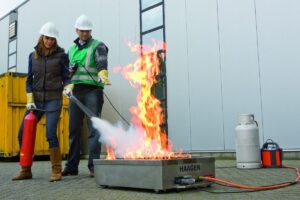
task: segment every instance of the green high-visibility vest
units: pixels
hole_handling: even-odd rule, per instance
[[[78,67],[76,71],[73,75],[71,79],[71,83],[76,84],[85,84],[96,85],[97,87],[98,76],[98,72],[96,67],[94,55],[96,47],[97,47],[100,42],[100,41],[93,39],[91,39],[86,46],[85,48],[79,49],[77,45],[75,44],[69,48],[68,54],[69,56],[70,64],[72,65],[76,63],[78,63]],[[98,82],[98,86],[104,87],[104,83]]]

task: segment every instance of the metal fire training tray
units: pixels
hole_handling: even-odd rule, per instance
[[[195,157],[191,158],[180,158],[156,160],[132,160],[118,159],[114,160],[94,159],[95,175],[95,179],[97,184],[103,187],[124,187],[128,188],[151,189],[155,190],[156,192],[165,191],[171,189],[182,189],[192,187],[205,187],[210,186],[210,183],[205,181],[201,181],[197,178],[200,176],[215,176],[215,159],[212,157]]]

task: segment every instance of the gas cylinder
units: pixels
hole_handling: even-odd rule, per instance
[[[239,121],[238,125],[235,129],[236,156],[236,160],[237,168],[246,168],[244,169],[260,168],[261,166],[261,157],[259,139],[259,131],[257,122],[254,119],[254,115],[252,114],[241,114],[239,117]]]
[[[24,121],[23,129],[22,142],[20,156],[20,165],[24,167],[27,167],[32,165],[33,158],[34,154],[35,138],[36,134],[36,128],[38,121],[37,117],[34,114],[32,110],[30,113],[25,116]]]

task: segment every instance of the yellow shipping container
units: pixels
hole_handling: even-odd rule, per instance
[[[18,139],[17,139],[19,127],[23,118],[24,114],[26,110],[26,92],[25,88],[26,74],[14,73],[7,73],[0,75],[0,92],[1,96],[0,103],[0,147],[0,157],[10,157],[15,156],[19,153],[19,148]],[[68,107],[67,109],[68,100],[64,98],[63,102],[63,106],[58,126],[57,133],[60,146],[62,154],[64,155],[68,153],[69,146],[68,137],[69,132],[68,129]],[[46,140],[46,130],[45,126],[46,122],[45,116],[44,115],[38,124],[37,128],[35,146],[35,155],[49,155],[48,147],[49,148],[48,142]]]

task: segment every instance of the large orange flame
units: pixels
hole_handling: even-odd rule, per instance
[[[158,55],[157,51],[160,50],[166,51],[166,46],[163,42],[154,43],[153,47],[128,44],[132,52],[137,54],[138,57],[134,64],[129,64],[122,69],[122,74],[124,78],[128,80],[131,86],[139,89],[137,97],[137,105],[130,108],[130,111],[133,115],[131,122],[136,126],[139,131],[139,134],[143,134],[143,139],[135,150],[129,149],[125,154],[124,159],[167,159],[181,157],[192,157],[189,155],[185,155],[180,152],[172,152],[172,144],[170,140],[168,140],[165,131],[161,129],[161,125],[163,124],[164,120],[163,110],[158,99],[151,92],[153,85],[157,83],[156,77],[160,74],[160,65],[161,59]],[[107,150],[107,159],[115,159],[113,147],[106,146]]]

